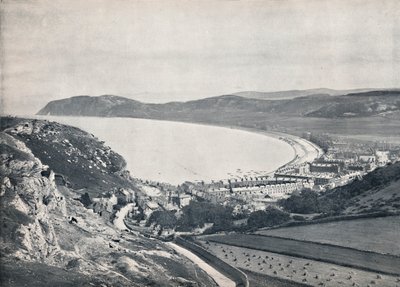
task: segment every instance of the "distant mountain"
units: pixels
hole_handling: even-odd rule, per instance
[[[383,113],[394,112],[400,110],[400,91],[393,90],[389,91],[371,91],[363,93],[352,93],[345,96],[339,97],[317,110],[307,114],[307,116],[312,117],[332,118],[349,117],[354,117],[369,116]]]
[[[290,117],[297,116],[317,117],[324,118],[351,117],[367,116],[400,109],[400,99],[396,98],[400,95],[398,90],[382,90],[357,93],[352,93],[345,95],[332,97],[327,94],[315,94],[292,99],[270,100],[264,100],[245,97],[237,95],[226,95],[185,102],[174,102],[163,104],[149,104],[122,97],[107,95],[97,97],[83,96],[74,97],[50,102],[37,113],[40,115],[59,115],[119,117],[134,117],[145,118],[194,120],[214,116],[217,111],[220,116],[228,116],[232,113],[256,113],[268,115],[273,114]],[[319,89],[311,91],[334,91],[325,89]]]
[[[350,93],[346,95],[331,96],[326,94],[316,94],[289,99],[269,100],[250,98],[237,95],[225,95],[184,102],[173,102],[162,104],[149,104],[122,97],[105,95],[98,97],[81,96],[49,102],[45,107],[38,112],[39,115],[80,116],[117,117],[128,117],[202,123],[249,128],[260,130],[270,130],[286,132],[298,135],[302,135],[304,131],[310,131],[314,133],[329,133],[343,135],[388,136],[386,137],[399,136],[400,118],[396,115],[400,114],[400,90],[378,90],[359,93]],[[357,121],[351,120],[358,117]]]
[[[141,108],[142,104],[140,102],[129,99],[122,97],[110,95],[104,95],[99,97],[83,96],[77,96],[65,99],[53,101],[48,103],[38,114],[68,115],[95,116],[112,116],[112,111],[114,107],[119,106],[123,106],[127,104],[131,106],[135,105],[136,107]]]
[[[375,90],[379,89],[357,89],[341,90],[337,90],[325,88],[320,88],[316,89],[294,90],[271,92],[246,91],[235,93],[234,94],[242,97],[260,99],[268,100],[285,99],[291,99],[299,97],[303,97],[311,95],[327,95],[332,96],[345,95],[351,93],[361,93]]]

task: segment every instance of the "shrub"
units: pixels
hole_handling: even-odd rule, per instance
[[[296,215],[295,214],[292,218],[297,221],[302,221],[306,220],[306,218],[302,216]]]

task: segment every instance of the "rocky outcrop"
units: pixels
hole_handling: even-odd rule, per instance
[[[62,125],[54,122],[35,120],[6,118],[1,121],[4,122],[3,131],[24,143],[43,164],[50,166],[56,175],[56,180],[77,190],[85,189],[92,196],[102,196],[110,192],[115,189],[121,188],[134,189],[135,185],[130,179],[125,169],[126,163],[124,159],[92,135],[74,127]]]
[[[182,285],[172,279],[183,276],[186,283],[190,281],[192,286],[214,286],[213,281],[203,272],[188,261],[179,257],[169,248],[157,240],[152,240],[138,234],[120,230],[110,223],[109,218],[104,218],[86,207],[79,199],[83,191],[74,189],[77,183],[73,173],[68,173],[68,179],[72,185],[57,185],[55,169],[52,164],[57,168],[69,158],[63,147],[67,147],[66,139],[75,148],[74,139],[79,137],[85,142],[92,143],[91,147],[80,146],[81,163],[85,155],[89,160],[92,149],[103,148],[103,144],[99,142],[93,137],[79,130],[64,126],[41,121],[12,119],[0,134],[0,222],[1,226],[0,241],[0,262],[5,268],[0,269],[0,285],[5,286],[124,286],[165,285],[178,286]],[[102,179],[110,179],[110,187],[113,183],[116,190],[129,190],[123,185],[128,183],[129,177],[121,177],[118,172],[109,172]],[[57,158],[60,162],[49,161],[43,162],[45,152]],[[103,188],[101,179],[98,184],[92,183],[91,189]],[[36,278],[46,278],[46,285]],[[51,148],[53,138],[58,144]],[[54,150],[60,146],[57,156]],[[55,134],[47,134],[52,130]],[[101,171],[97,175],[105,175]]]
[[[55,254],[60,252],[60,248],[58,244],[54,229],[49,217],[49,211],[56,209],[65,212],[65,201],[62,195],[58,191],[55,185],[54,177],[54,173],[50,170],[48,177],[42,176],[42,172],[48,170],[48,167],[43,165],[22,142],[4,133],[0,133],[0,145],[9,153],[3,153],[1,157],[1,174],[3,178],[1,185],[1,201],[3,213],[8,211],[8,216],[2,217],[4,232],[8,236],[1,236],[4,241],[2,253],[14,252],[13,255],[21,259],[30,260],[51,261]]]

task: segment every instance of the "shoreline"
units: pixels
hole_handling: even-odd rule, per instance
[[[187,121],[169,120],[133,117],[109,117],[87,116],[63,115],[51,115],[47,116],[41,115],[32,115],[28,116],[16,116],[19,117],[50,120],[51,121],[56,119],[49,119],[48,117],[56,118],[57,117],[86,118],[96,118],[113,119],[111,118],[120,119],[135,119],[156,121],[195,125],[241,131],[256,134],[273,138],[290,145],[293,150],[293,158],[289,161],[270,171],[269,171],[261,176],[270,176],[280,169],[288,166],[301,164],[305,162],[310,162],[317,158],[321,157],[324,153],[320,147],[309,141],[298,136],[278,131],[265,131],[253,128],[228,125],[223,125],[216,123],[197,122]],[[239,178],[245,176],[253,176],[255,175],[250,175],[251,171],[244,171],[242,175],[236,174],[228,175],[227,179]],[[223,178],[212,179],[215,180],[223,180]],[[261,172],[260,170],[255,172]],[[154,179],[149,181],[155,181]],[[142,178],[140,179],[147,180]],[[164,182],[169,184],[168,182]]]

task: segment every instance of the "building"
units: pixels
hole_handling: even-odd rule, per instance
[[[310,172],[323,173],[338,173],[342,170],[341,169],[339,164],[331,163],[313,163],[311,164],[310,165]]]
[[[375,163],[376,161],[376,156],[372,154],[360,154],[358,158],[359,162],[364,163]]]
[[[181,208],[190,204],[192,198],[191,195],[183,193],[179,193],[175,194],[170,193],[168,201],[170,203],[173,205],[177,206],[180,208]]]
[[[381,166],[384,165],[386,165],[389,161],[390,163],[389,155],[389,151],[377,151],[375,152],[376,158],[376,163]]]
[[[121,188],[120,187],[115,194],[116,198],[117,196],[118,204],[123,205],[124,205],[133,201],[134,199],[134,195],[133,191],[129,191],[125,189]]]

